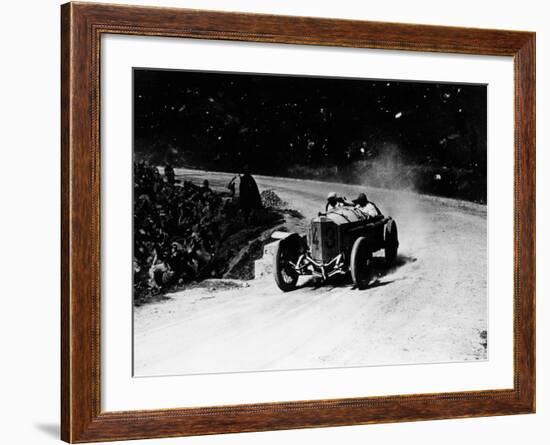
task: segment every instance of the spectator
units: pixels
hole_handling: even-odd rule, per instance
[[[170,163],[167,163],[164,169],[165,179],[166,177],[166,182],[171,185],[175,185],[175,173],[173,168]]]

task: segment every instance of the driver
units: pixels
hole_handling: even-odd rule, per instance
[[[345,198],[339,196],[334,192],[332,191],[328,193],[327,198],[327,202],[325,208],[325,212],[327,212],[343,206],[353,206],[353,203],[348,202]]]

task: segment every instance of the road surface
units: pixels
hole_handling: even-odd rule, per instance
[[[355,290],[350,283],[320,286],[305,278],[301,279],[298,290],[282,294],[270,277],[249,281],[210,281],[200,286],[170,295],[170,299],[136,308],[134,314],[134,372],[136,376],[175,375],[202,373],[381,365],[483,360],[487,359],[487,286],[486,241],[487,219],[485,206],[448,199],[426,196],[407,191],[396,191],[357,186],[262,176],[255,176],[260,190],[272,189],[293,208],[304,213],[303,229],[324,205],[327,193],[332,190],[351,199],[363,191],[385,214],[393,216],[398,223],[400,242],[399,255],[395,266],[388,270],[379,265],[375,282],[367,290]],[[213,187],[223,187],[232,178],[231,174],[181,170],[175,170],[180,177],[199,182],[208,178]]]

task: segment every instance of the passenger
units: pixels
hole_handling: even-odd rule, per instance
[[[378,218],[376,217],[382,216],[382,214],[376,205],[372,202],[368,201],[367,197],[365,193],[360,193],[356,199],[352,201],[355,205],[355,208],[359,209],[368,219]]]
[[[353,206],[354,204],[349,202],[344,198],[343,197],[339,197],[335,192],[330,192],[327,196],[327,202],[325,208],[325,212],[327,212],[336,209],[340,207],[349,206]]]

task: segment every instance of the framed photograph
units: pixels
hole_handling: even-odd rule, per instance
[[[535,34],[523,32],[67,2],[61,9],[62,197],[62,320],[61,439],[71,443],[452,418],[533,413],[535,409]]]

